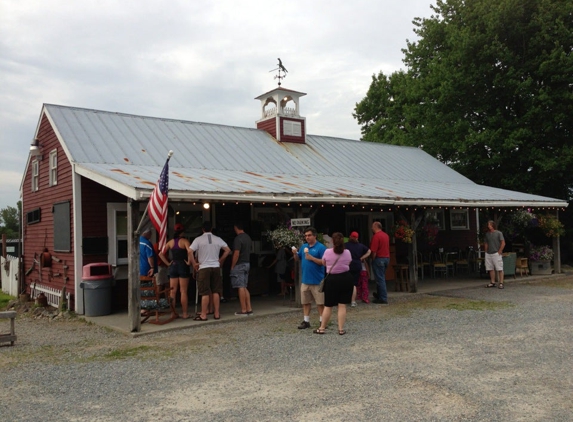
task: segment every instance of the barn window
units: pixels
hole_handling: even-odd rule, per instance
[[[32,192],[35,192],[39,190],[39,162],[36,160],[32,162],[32,171],[31,184],[31,188]]]
[[[54,150],[50,152],[49,159],[49,186],[52,186],[57,185],[57,150]]]
[[[41,208],[36,208],[26,213],[27,220],[27,224],[33,224],[37,223],[41,221]]]
[[[54,224],[54,251],[71,252],[71,234],[70,211],[70,201],[54,204],[53,208]]]
[[[109,249],[108,250],[108,263],[114,265],[124,265],[128,264],[128,241],[129,241],[127,233],[127,203],[108,203],[107,206],[108,228]]]

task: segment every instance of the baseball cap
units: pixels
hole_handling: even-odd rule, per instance
[[[352,237],[359,238],[359,236],[358,232],[354,231],[352,232],[351,232],[349,237]]]
[[[174,231],[178,231],[180,232],[184,231],[184,226],[180,223],[176,223],[174,227]]]

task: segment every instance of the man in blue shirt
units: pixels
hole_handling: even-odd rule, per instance
[[[156,272],[156,266],[155,255],[153,245],[150,240],[151,236],[151,229],[149,228],[144,230],[140,237],[139,247],[140,255],[140,276],[145,276],[152,277]]]
[[[321,243],[317,241],[317,230],[313,227],[308,227],[304,233],[306,241],[298,251],[293,245],[293,256],[296,261],[300,261],[302,265],[301,296],[301,303],[303,307],[304,320],[297,328],[302,329],[310,328],[310,319],[311,303],[314,298],[320,317],[322,321],[322,313],[324,309],[324,293],[319,291],[319,287],[321,280],[325,277],[325,273],[322,260],[326,247]]]

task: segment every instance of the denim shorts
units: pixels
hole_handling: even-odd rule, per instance
[[[246,288],[248,284],[248,278],[250,267],[250,263],[243,262],[236,264],[234,268],[230,272],[231,286],[234,288]]]

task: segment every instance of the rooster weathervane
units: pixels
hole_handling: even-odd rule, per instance
[[[281,84],[281,80],[285,78],[286,78],[286,74],[288,73],[287,69],[284,66],[280,58],[278,58],[278,67],[268,72],[273,72],[278,70],[278,75],[275,75],[274,79],[278,79],[278,85],[280,88]]]

